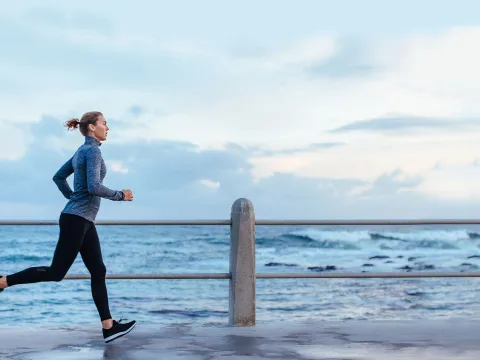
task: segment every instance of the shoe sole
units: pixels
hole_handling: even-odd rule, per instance
[[[125,331],[118,333],[114,335],[110,336],[106,338],[105,339],[105,343],[108,343],[125,335],[129,333],[136,325],[136,323],[134,323],[130,328]]]

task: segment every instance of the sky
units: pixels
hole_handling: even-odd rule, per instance
[[[0,0],[0,184],[4,192],[0,202],[0,219],[57,219],[66,202],[51,179],[56,171],[85,140],[78,131],[67,131],[63,122],[92,110],[102,111],[111,130],[101,149],[109,171],[103,184],[113,189],[132,189],[135,201],[120,203],[103,199],[98,219],[229,219],[232,202],[241,197],[252,200],[257,219],[476,218],[480,213],[480,22],[478,1],[373,1],[270,0],[233,2],[219,1],[84,1],[80,2],[36,1],[9,2]]]

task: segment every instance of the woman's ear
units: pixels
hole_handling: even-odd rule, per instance
[[[96,127],[92,124],[89,124],[88,127],[90,131],[94,132],[95,128]]]

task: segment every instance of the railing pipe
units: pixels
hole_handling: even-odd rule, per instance
[[[329,279],[368,278],[455,278],[480,277],[480,272],[418,272],[408,271],[403,273],[393,272],[367,272],[321,273],[255,273],[255,279],[289,279],[294,278]],[[137,274],[133,275],[115,274],[106,275],[106,279],[116,280],[125,279],[207,279],[232,279],[231,273],[180,273],[170,274]],[[63,279],[70,280],[86,280],[91,279],[90,275],[68,275]],[[235,285],[234,282],[232,291]]]
[[[227,226],[231,224],[231,220],[98,220],[94,223],[97,225],[171,225],[176,226],[181,225],[192,226],[199,225],[197,226],[212,225],[225,225]],[[48,225],[57,225],[60,223],[56,220],[0,220],[0,225],[35,225],[33,226],[41,225],[39,226]]]
[[[262,273],[256,274],[256,279],[277,279],[300,278],[318,278],[331,279],[335,278],[339,279],[354,278],[452,278],[475,277],[480,277],[480,272],[419,272],[392,273],[386,272],[364,272],[366,273],[358,272],[346,272],[344,273]]]
[[[308,225],[312,226],[319,225],[333,225],[337,226],[339,225],[343,226],[350,225],[476,225],[480,224],[480,219],[365,219],[335,220],[300,220],[302,219],[294,220],[285,220],[266,219],[262,220],[256,220],[256,225],[298,225],[296,226]]]
[[[130,274],[132,275],[124,274],[107,274],[105,278],[113,280],[128,279],[230,279],[232,276],[228,273],[179,273],[171,274],[165,273],[167,274]],[[91,279],[91,275],[74,274],[76,275],[68,275],[63,278],[69,280],[82,280]]]
[[[480,225],[480,219],[380,219],[336,220],[308,220],[294,219],[290,220],[260,219],[256,219],[254,225],[285,225],[308,226],[313,226],[317,225],[326,226],[331,225],[335,226],[360,225]],[[95,225],[145,225],[192,226],[215,225],[221,225],[228,226],[232,224],[232,220],[216,220],[211,220],[96,220]],[[0,220],[0,225],[58,225],[58,221],[54,220]]]

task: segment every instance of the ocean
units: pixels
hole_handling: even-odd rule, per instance
[[[268,272],[309,273],[317,271],[341,272],[478,271],[480,264],[480,226],[435,226],[256,226],[256,272],[261,273]],[[478,318],[480,313],[480,280],[476,278],[417,278],[413,279],[257,279],[257,324],[278,321],[333,320],[430,319],[456,317]],[[108,274],[191,273],[227,273],[229,269],[229,226],[115,226],[97,225]],[[228,279],[174,280],[107,280],[111,311],[114,318],[124,317],[146,323],[162,324],[223,325],[228,323]],[[40,283],[15,286],[0,293],[0,317],[2,325],[58,325],[89,324],[100,321],[91,297],[89,280],[65,280],[57,283]],[[49,266],[58,236],[58,226],[10,226],[0,226],[0,274],[9,274],[31,266]],[[88,274],[79,254],[68,274]]]

